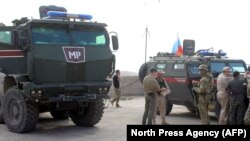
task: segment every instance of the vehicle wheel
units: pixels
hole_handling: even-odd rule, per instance
[[[166,115],[167,115],[171,112],[173,105],[170,101],[167,101],[166,104]]]
[[[4,96],[0,95],[0,124],[3,124],[4,123],[3,114],[3,97]]]
[[[77,110],[79,111],[70,111],[70,116],[73,122],[78,126],[92,126],[98,123],[101,119],[103,115],[104,110],[104,106],[103,99],[98,99],[96,100],[88,103],[88,107],[84,107]]]
[[[37,107],[33,104],[29,102],[24,100],[24,97],[23,97],[21,92],[14,87],[12,87],[6,92],[5,99],[3,105],[3,115],[5,123],[9,130],[16,133],[21,133],[28,132],[34,129],[36,125],[38,118],[38,111]]]
[[[50,112],[51,116],[55,119],[60,120],[68,119],[69,117],[69,112],[67,111],[62,110],[60,111],[52,111]]]
[[[143,82],[144,77],[147,75],[147,64],[143,64],[143,66],[142,64],[139,70],[139,79],[142,84]]]
[[[195,106],[191,105],[186,105],[186,107],[190,112],[195,113],[196,113],[196,109],[197,110]]]
[[[198,116],[201,116],[199,115],[199,111],[198,107],[187,105],[186,104],[186,108],[192,113]]]
[[[218,101],[216,99],[216,103],[215,110],[214,110],[216,118],[219,120],[221,107]]]

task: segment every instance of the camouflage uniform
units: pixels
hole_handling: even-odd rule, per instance
[[[246,75],[247,83],[248,83],[247,86],[247,97],[249,101],[248,107],[246,112],[245,115],[244,120],[244,124],[249,125],[250,125],[250,70],[249,73],[248,71]]]
[[[221,106],[219,121],[219,124],[226,124],[228,119],[229,109],[229,95],[226,91],[226,87],[228,84],[232,79],[231,77],[226,76],[225,72],[223,72],[218,76],[217,81],[217,99]],[[223,71],[230,68],[225,67],[224,69],[223,67]]]
[[[211,89],[212,82],[213,78],[210,73],[207,72],[207,66],[203,64],[199,66],[199,70],[201,71],[201,78],[198,87],[194,87],[193,89],[198,95],[198,107],[201,120],[201,124],[210,124],[210,118],[208,114],[208,109],[209,103],[208,94],[210,93]]]
[[[146,124],[146,120],[148,121],[147,123],[148,125],[152,125],[152,121],[154,114],[154,112],[156,104],[156,95],[157,91],[161,91],[160,87],[157,81],[152,75],[149,75],[145,77],[143,81],[143,85],[145,96],[145,108],[143,116],[142,123],[144,125]]]

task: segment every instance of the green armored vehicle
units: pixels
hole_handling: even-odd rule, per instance
[[[189,111],[193,113],[198,114],[197,102],[197,98],[192,90],[193,86],[192,81],[195,80],[200,80],[200,74],[198,69],[200,64],[207,64],[209,72],[211,72],[214,78],[214,88],[210,95],[209,108],[209,112],[213,112],[217,118],[220,114],[220,105],[217,100],[216,96],[217,90],[216,86],[217,82],[217,77],[222,71],[225,66],[230,67],[231,73],[235,71],[239,71],[242,78],[246,71],[247,66],[244,60],[240,59],[235,59],[226,57],[226,53],[221,50],[214,52],[209,49],[201,50],[194,52],[194,40],[184,40],[183,46],[184,54],[183,56],[175,56],[175,54],[169,53],[159,53],[153,57],[147,62],[141,65],[139,72],[139,76],[141,83],[148,72],[149,73],[150,68],[155,68],[158,70],[162,70],[165,72],[164,76],[171,90],[171,94],[169,94],[166,98],[166,114],[168,114],[172,111],[173,104],[186,106]],[[186,47],[185,45],[185,41],[188,42]]]
[[[29,19],[25,18],[13,21],[13,26],[8,26],[0,25],[0,120],[1,123],[5,123],[10,131],[18,133],[28,132],[32,130],[36,127],[39,113],[49,111],[54,119],[65,119],[69,117],[77,126],[92,126],[96,124],[101,120],[104,110],[104,100],[108,98],[107,94],[112,83],[107,78],[113,74],[115,69],[115,57],[111,52],[118,49],[118,38],[115,32],[108,33],[105,23],[91,22],[92,16],[83,14],[69,14],[65,8],[54,6],[42,6],[39,8],[41,19]]]

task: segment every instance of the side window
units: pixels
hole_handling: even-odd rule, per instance
[[[0,43],[11,44],[11,32],[9,31],[0,31]]]
[[[174,64],[173,69],[176,70],[184,70],[185,66],[185,64],[181,63],[176,63],[178,64]]]
[[[193,63],[195,64],[189,64],[188,67],[189,75],[194,76],[199,76],[200,74],[199,70],[198,67],[199,69],[199,64],[197,63]]]
[[[165,71],[167,66],[165,63],[161,63],[156,65],[156,69],[159,71]]]

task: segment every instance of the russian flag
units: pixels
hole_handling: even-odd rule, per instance
[[[177,35],[177,39],[174,44],[172,49],[172,53],[173,53],[177,56],[182,56],[183,55],[183,51],[179,37],[179,35]]]

